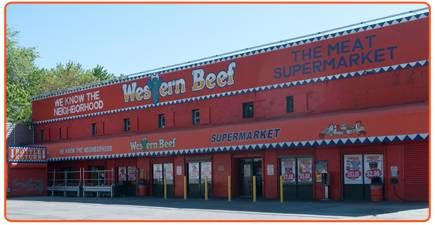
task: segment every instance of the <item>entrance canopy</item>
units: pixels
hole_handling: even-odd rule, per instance
[[[101,159],[148,156],[159,156],[250,150],[319,146],[343,144],[358,144],[401,141],[426,139],[428,135],[428,105],[423,103],[406,105],[339,113],[325,113],[300,117],[290,117],[257,122],[229,125],[187,129],[180,131],[167,131],[163,128],[160,132],[112,137],[105,137],[69,142],[59,142],[47,145],[49,161],[54,161],[88,159]]]

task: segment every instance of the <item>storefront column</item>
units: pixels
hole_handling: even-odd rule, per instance
[[[327,149],[317,149],[315,155],[315,160],[313,164],[314,169],[313,180],[315,183],[314,191],[315,193],[315,199],[318,200],[324,199],[324,187],[321,182],[317,182],[316,175],[316,161],[323,160],[327,161],[327,170],[329,175],[329,179],[330,183],[328,191],[329,199],[334,200],[340,200],[341,193],[342,187],[341,176],[340,172],[342,168],[341,163],[339,150],[335,148],[331,148]]]
[[[218,154],[213,154],[212,167],[212,187],[213,195],[214,197],[218,197],[227,198],[228,196],[228,176],[231,176],[231,166],[232,162],[230,153],[216,153]],[[232,184],[232,186],[233,186],[237,184]]]
[[[277,199],[279,196],[279,185],[278,187],[279,178],[278,161],[276,151],[269,151],[265,153],[264,158],[264,194],[266,199]]]
[[[174,193],[175,197],[183,197],[184,195],[184,175],[186,174],[185,171],[185,163],[184,156],[175,156],[174,159],[174,168],[173,166],[174,174]]]

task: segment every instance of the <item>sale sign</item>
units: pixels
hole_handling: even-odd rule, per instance
[[[295,167],[295,160],[296,159],[292,158],[281,159],[281,173],[283,177],[283,181],[286,183],[296,183],[296,179],[295,172],[296,172]]]
[[[364,155],[364,172],[365,170],[364,179],[364,183],[367,184],[371,184],[371,179],[374,177],[381,177],[383,180],[383,155],[381,154],[368,154]]]
[[[363,180],[362,175],[363,174],[362,169],[362,155],[344,155],[344,183],[347,184],[363,184]]]
[[[311,183],[312,181],[312,158],[298,158],[298,183]]]

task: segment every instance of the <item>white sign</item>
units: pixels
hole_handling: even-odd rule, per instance
[[[295,165],[295,160],[296,159],[292,158],[281,159],[281,174],[283,177],[283,181],[286,183],[296,183],[296,179],[295,172],[296,172]]]
[[[274,174],[274,165],[272,164],[268,164],[267,167],[267,175],[269,176],[273,176]]]
[[[187,165],[189,165],[189,183],[197,183],[199,180],[199,163],[197,162],[191,162]]]
[[[173,164],[171,163],[168,163],[164,164],[164,175],[166,179],[167,183],[168,184],[172,184],[173,182]]]
[[[364,155],[364,184],[371,184],[371,177],[381,177],[382,181],[383,179],[383,155],[381,154],[368,154]]]
[[[176,175],[178,176],[182,175],[182,166],[176,166]]]
[[[249,164],[244,164],[244,177],[250,177],[251,175],[251,165]]]
[[[211,162],[201,162],[201,180],[204,181],[205,181],[205,177],[207,177],[208,181],[211,181],[212,177],[211,168]]]
[[[156,179],[161,180],[162,178],[162,164],[153,164],[153,179]]]
[[[347,184],[363,184],[362,161],[362,155],[344,155],[344,183]]]
[[[312,158],[298,158],[298,182],[301,183],[311,183],[312,181]]]

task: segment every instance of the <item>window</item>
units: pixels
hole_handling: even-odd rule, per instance
[[[159,114],[158,117],[158,127],[160,128],[164,128],[166,126],[165,115],[166,114]]]
[[[125,118],[124,121],[124,130],[125,132],[130,131],[130,119],[129,118]]]
[[[59,128],[59,140],[63,139],[62,138],[62,128]]]
[[[243,118],[253,118],[254,114],[254,103],[252,102],[246,102],[248,103],[243,103]]]
[[[192,110],[192,121],[193,125],[198,125],[200,122],[200,113],[199,109],[194,109],[196,110]]]
[[[44,140],[44,130],[40,130],[40,141],[43,142]]]
[[[96,136],[97,134],[97,130],[96,123],[92,123],[92,136]]]
[[[294,111],[294,105],[293,96],[287,96],[286,99],[286,109],[287,113],[290,113]]]

